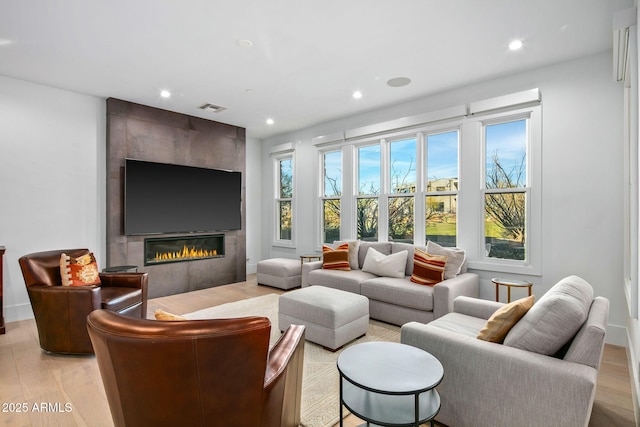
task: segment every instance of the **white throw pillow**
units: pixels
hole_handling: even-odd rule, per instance
[[[444,280],[456,277],[460,273],[466,258],[466,253],[463,249],[444,247],[431,241],[427,242],[426,252],[432,255],[442,255],[447,256],[447,261],[445,267],[444,276]]]
[[[404,250],[390,255],[384,255],[373,248],[369,248],[366,255],[362,270],[379,276],[401,278],[405,278],[405,273],[408,251]]]

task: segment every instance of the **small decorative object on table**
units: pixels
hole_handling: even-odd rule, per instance
[[[524,287],[528,288],[528,296],[532,295],[532,284],[531,282],[513,279],[494,278],[490,280],[495,284],[496,294],[496,301],[499,301],[500,296],[499,293],[499,286],[507,286],[507,303],[511,303],[511,287],[523,288]]]
[[[306,260],[306,262],[310,262],[316,260],[316,261],[320,261],[322,258],[322,256],[321,255],[317,255],[313,254],[315,255],[300,255],[301,266]]]

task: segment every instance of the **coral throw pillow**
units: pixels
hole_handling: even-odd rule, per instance
[[[344,243],[339,246],[335,249],[325,245],[323,245],[323,269],[346,270],[351,270],[349,259],[349,243]]]
[[[447,256],[441,255],[432,255],[418,248],[415,248],[414,253],[414,264],[413,273],[410,278],[411,281],[419,284],[432,286],[442,281],[447,260]]]
[[[62,286],[75,286],[96,285],[100,284],[99,272],[96,260],[93,253],[90,253],[77,258],[74,258],[62,252],[60,260],[60,267]]]

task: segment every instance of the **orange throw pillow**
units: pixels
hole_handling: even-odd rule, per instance
[[[349,259],[349,243],[344,243],[339,246],[335,249],[325,245],[323,245],[323,269],[346,270],[351,270]]]
[[[93,253],[90,253],[77,258],[73,258],[62,252],[60,260],[60,268],[62,284],[64,286],[75,286],[96,285],[100,285],[99,271],[96,260]]]
[[[415,283],[431,286],[435,285],[443,280],[444,273],[446,262],[448,257],[443,255],[432,255],[418,248],[415,248],[414,253],[414,267],[410,280]]]
[[[496,343],[502,343],[510,330],[528,311],[534,305],[534,296],[529,296],[524,298],[517,300],[503,306],[495,312],[489,319],[476,338]]]

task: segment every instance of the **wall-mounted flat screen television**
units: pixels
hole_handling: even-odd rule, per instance
[[[242,220],[241,203],[241,172],[203,168],[130,159],[125,159],[125,170],[124,230],[126,235],[202,232],[209,231],[236,230],[241,229]]]

